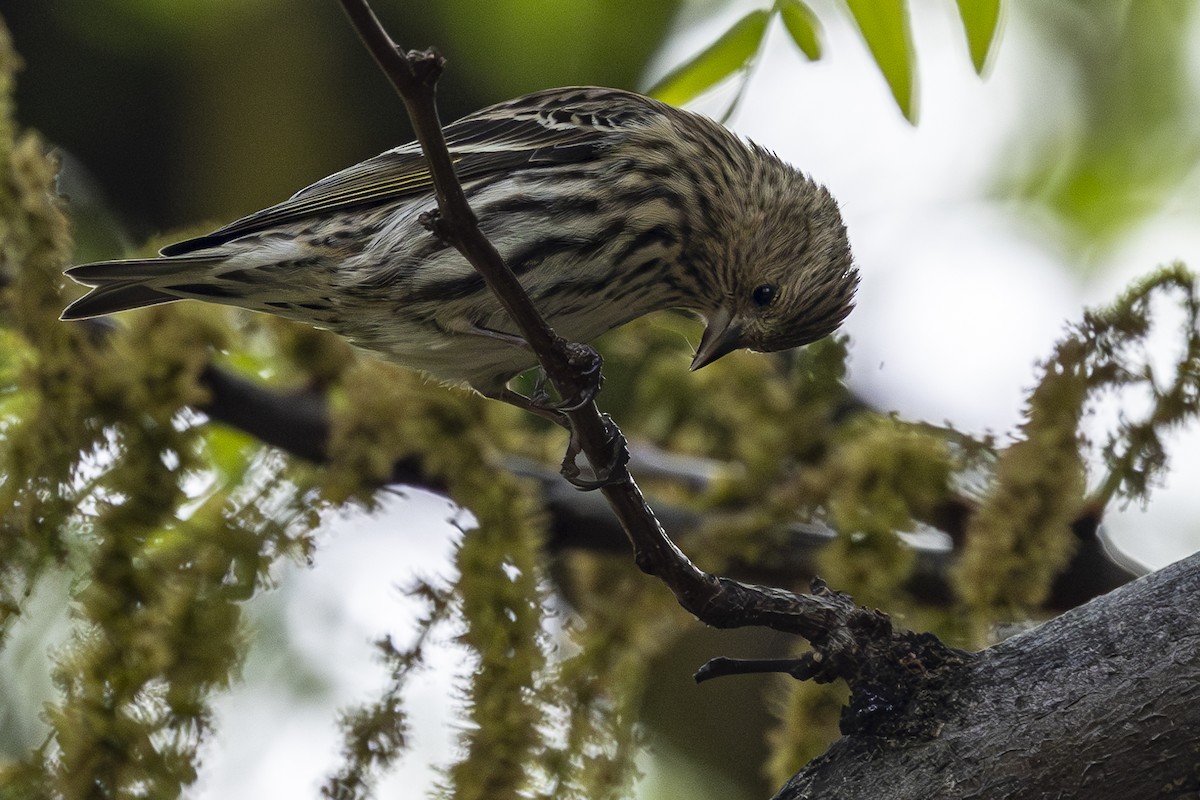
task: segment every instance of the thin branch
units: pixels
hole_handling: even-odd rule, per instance
[[[366,0],[339,0],[363,42],[399,94],[413,124],[415,133],[429,166],[442,219],[434,222],[437,233],[450,241],[479,272],[491,290],[496,294],[530,346],[543,362],[560,360],[565,368],[564,344],[536,311],[523,288],[489,239],[482,233],[455,172],[436,107],[436,83],[444,67],[444,59],[433,50],[403,52],[386,32]]]
[[[831,625],[841,625],[840,612],[821,599],[763,587],[746,586],[699,570],[666,534],[619,455],[626,443],[615,423],[601,415],[588,388],[599,386],[599,357],[590,347],[561,340],[547,325],[497,250],[481,231],[455,174],[436,109],[435,84],[445,61],[431,50],[405,53],[388,36],[364,0],[339,0],[363,41],[402,98],[427,161],[436,190],[441,218],[436,221],[436,232],[454,245],[481,275],[521,331],[559,395],[577,402],[566,414],[572,426],[574,440],[598,474],[607,476],[600,488],[616,514],[633,547],[636,562],[642,570],[663,580],[683,607],[707,623],[721,627],[764,625],[799,634],[808,639],[826,639]]]
[[[436,223],[436,232],[453,244],[484,278],[531,347],[555,389],[565,398],[587,397],[589,384],[598,380],[598,355],[588,346],[565,342],[550,329],[494,246],[481,231],[456,176],[436,110],[435,84],[444,62],[434,51],[404,53],[385,33],[365,0],[339,0],[363,41],[399,93],[407,109],[433,178],[441,217]],[[612,472],[602,489],[631,540],[639,568],[665,581],[685,608],[698,614],[715,602],[723,590],[717,578],[696,568],[666,535],[625,466],[617,466],[617,451],[625,442],[611,421],[604,419],[591,399],[566,412],[573,428],[575,440],[597,473]]]

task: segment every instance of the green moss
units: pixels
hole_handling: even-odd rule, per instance
[[[1195,275],[1177,263],[1138,281],[1110,307],[1088,312],[1056,347],[1029,399],[1019,439],[1000,453],[990,489],[968,525],[966,546],[954,580],[980,629],[997,618],[1024,617],[1040,606],[1077,545],[1071,526],[1090,519],[1095,524],[1113,500],[1145,499],[1150,483],[1166,469],[1166,455],[1160,437],[1171,428],[1200,417],[1200,311]],[[1141,420],[1123,415],[1099,448],[1079,430],[1089,407],[1101,396],[1135,388],[1148,391],[1152,408]],[[1176,299],[1183,312],[1178,356],[1168,375],[1155,374],[1142,347],[1154,327],[1154,299],[1162,294]],[[1090,450],[1101,458],[1106,474],[1088,476],[1084,456]]]
[[[979,617],[990,620],[999,614],[1023,617],[1045,601],[1054,577],[1065,567],[1076,545],[1070,526],[1081,508],[1084,486],[1084,472],[1077,431],[1087,393],[1087,382],[1079,369],[1078,352],[1070,348],[1047,366],[1043,378],[1031,396],[1020,440],[1003,450],[996,468],[992,487],[968,524],[966,544],[955,578],[960,595]]]

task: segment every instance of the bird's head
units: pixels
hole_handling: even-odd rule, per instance
[[[729,229],[723,239],[721,300],[711,308],[701,309],[708,323],[690,368],[696,370],[739,348],[769,353],[808,344],[835,332],[852,309],[859,276],[853,264],[847,235],[838,206],[827,190],[774,158],[771,170],[752,183],[754,195],[742,199],[727,219]]]

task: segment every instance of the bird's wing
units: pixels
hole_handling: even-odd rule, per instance
[[[459,180],[464,184],[520,169],[584,161],[594,156],[597,147],[621,130],[636,126],[660,111],[658,103],[634,94],[617,90],[584,87],[541,92],[486,108],[446,126],[444,132]],[[222,244],[237,238],[301,219],[336,211],[371,207],[408,197],[432,193],[433,181],[418,144],[413,142],[380,154],[323,179],[302,190],[288,200],[238,220],[208,234],[171,245],[160,251],[163,256],[175,256]]]

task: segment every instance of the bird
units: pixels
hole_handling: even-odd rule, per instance
[[[810,343],[835,332],[852,309],[859,280],[839,206],[827,189],[765,149],[706,117],[629,91],[597,87],[570,87],[541,91],[484,108],[443,127],[455,171],[484,234],[492,241],[554,331],[567,340],[587,342],[644,314],[670,308],[691,310],[707,322],[690,367],[696,370],[739,348],[772,353]],[[333,331],[358,346],[447,384],[466,385],[489,397],[505,397],[510,380],[536,365],[536,359],[479,273],[449,244],[429,229],[428,214],[436,209],[432,178],[419,144],[412,142],[381,153],[303,188],[289,199],[207,233],[163,248],[157,257],[103,261],[70,267],[65,274],[91,290],[62,311],[62,320],[77,320],[180,300],[199,300],[264,312]]]

